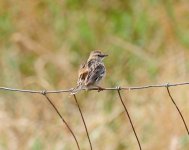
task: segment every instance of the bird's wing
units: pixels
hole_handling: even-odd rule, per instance
[[[86,79],[85,85],[86,83],[87,87],[88,85],[92,85],[96,83],[102,79],[105,74],[105,67],[102,63],[98,63],[98,64],[94,66],[95,67],[90,69],[92,70],[90,70]]]
[[[82,64],[79,70],[78,75],[77,87],[72,90],[71,95],[75,94],[83,89],[84,85],[84,82],[88,74],[88,68],[86,64]]]
[[[79,85],[83,83],[87,76],[89,71],[88,68],[86,64],[82,64],[79,70],[78,77],[77,85],[78,84]]]

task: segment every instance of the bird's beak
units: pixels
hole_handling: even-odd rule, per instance
[[[109,55],[105,54],[102,54],[99,56],[103,57],[107,57]]]

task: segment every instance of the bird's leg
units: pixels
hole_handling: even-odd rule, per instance
[[[105,89],[99,86],[95,86],[98,88],[98,92],[100,92],[104,90]]]

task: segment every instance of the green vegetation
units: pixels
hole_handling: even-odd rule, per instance
[[[94,1],[90,0],[86,1],[82,0],[57,0],[19,1],[15,2],[6,0],[0,0],[0,86],[14,87],[28,89],[67,89],[76,85],[77,73],[80,64],[86,60],[91,50],[100,49],[110,55],[105,61],[107,69],[107,73],[106,77],[102,83],[103,87],[144,85],[154,83],[177,82],[188,81],[189,73],[189,0],[169,0],[165,1],[151,0],[145,0],[141,1],[133,0],[98,0]],[[62,149],[75,150],[76,146],[72,137],[43,97],[39,95],[3,92],[0,91],[0,133],[0,149],[4,150],[13,148],[22,149],[30,149],[34,150],[51,149],[58,150]],[[130,112],[142,145],[145,150],[155,150],[170,149],[173,145],[176,149],[183,150],[189,148],[189,141],[185,135],[186,133],[180,118],[171,103],[165,89],[152,89],[148,90],[123,92],[124,100]],[[78,93],[78,98],[88,125],[92,142],[95,148],[93,149],[112,150],[138,149],[138,147],[128,120],[122,112],[123,109],[120,103],[116,92],[109,91],[98,93],[92,91]],[[89,147],[83,125],[72,97],[67,94],[53,95],[51,97],[76,134],[83,149],[87,149]],[[188,87],[171,88],[172,93],[183,113],[189,126],[189,115],[188,102],[189,96]]]

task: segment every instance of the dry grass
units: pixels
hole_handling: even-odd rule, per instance
[[[0,0],[0,86],[34,89],[65,89],[75,86],[77,78],[77,70],[79,65],[88,55],[91,50],[96,49],[100,49],[109,54],[109,58],[104,61],[107,67],[107,76],[101,85],[109,87],[120,85],[143,85],[152,83],[175,82],[188,81],[189,71],[189,24],[188,20],[189,16],[189,4],[188,0],[173,1],[169,0],[165,1],[149,0],[136,1],[130,0],[125,1],[119,0],[103,1],[53,0],[19,0],[15,1],[11,0]],[[0,150],[18,150],[16,149],[47,150],[75,150],[76,146],[72,137],[66,127],[62,126],[61,121],[46,100],[41,95],[35,95],[19,93],[0,92]],[[163,88],[159,89],[149,89],[138,91],[131,91],[126,93],[122,93],[129,110],[144,150],[187,150],[189,146],[189,140],[180,118],[167,94],[166,89]],[[123,113],[123,109],[120,103],[116,92],[106,91],[97,94],[94,90],[90,92],[81,92],[77,96],[87,123],[91,139],[94,149],[107,150],[112,150],[139,149],[128,120]],[[78,137],[82,149],[89,149],[89,146],[83,125],[80,116],[73,98],[67,94],[53,95],[50,96]],[[189,100],[188,86],[171,88],[170,89],[185,118],[189,126]]]

